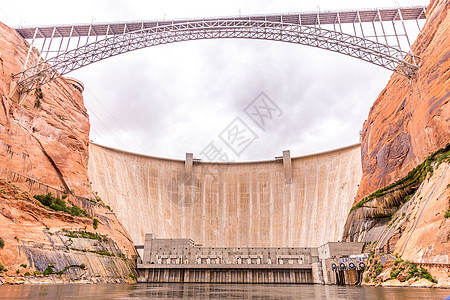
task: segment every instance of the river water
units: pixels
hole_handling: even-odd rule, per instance
[[[450,289],[410,288],[397,288],[350,286],[299,285],[276,285],[226,284],[107,284],[65,284],[61,285],[28,285],[14,286],[6,285],[0,286],[0,299],[86,299],[207,299],[277,299],[281,300],[300,299],[387,299],[391,300],[418,299],[431,299],[435,300],[444,299],[450,295]]]

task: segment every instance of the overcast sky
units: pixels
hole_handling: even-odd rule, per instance
[[[359,142],[359,132],[372,104],[391,76],[391,71],[347,56],[311,47],[258,40],[203,40],[163,45],[128,53],[87,66],[68,75],[80,79],[85,85],[84,99],[90,115],[92,140],[97,143],[129,151],[156,156],[184,159],[186,152],[193,152],[195,157],[206,159],[199,154],[211,143],[228,154],[230,160],[240,161],[272,159],[288,148],[294,156],[324,151],[353,144]],[[84,1],[4,1],[0,6],[0,21],[12,27],[21,26],[161,19],[310,11],[421,5],[427,5],[429,1],[396,1],[384,0],[362,1],[303,1],[293,0],[265,1],[117,1]],[[218,137],[237,117],[254,132],[255,140],[238,156]],[[243,111],[261,92],[265,93],[281,111],[267,124],[264,131]]]

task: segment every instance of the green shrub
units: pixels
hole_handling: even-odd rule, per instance
[[[16,273],[19,274],[20,272],[19,268],[18,270],[17,268]]]
[[[52,274],[54,274],[54,269],[53,271],[54,266],[52,265],[48,265],[47,269],[43,271],[45,272],[43,273],[45,277],[46,276]]]
[[[64,274],[64,272],[68,270],[70,267],[71,266],[65,266],[63,269],[57,272],[54,273],[60,275]]]
[[[419,277],[422,278],[429,280],[430,282],[437,283],[437,280],[433,278],[431,274],[428,271],[428,270],[422,267],[421,267],[419,271],[420,274]]]
[[[134,280],[137,280],[137,276],[131,273],[129,273],[129,277]]]
[[[415,265],[411,263],[407,263],[407,266],[411,269],[408,272],[409,274],[413,276],[417,276],[419,275],[419,271],[416,265]]]
[[[49,193],[45,195],[35,195],[34,198],[39,201],[42,205],[46,206],[56,211],[60,211],[65,212],[73,216],[84,216],[89,217],[86,211],[77,206],[66,206],[66,202],[65,201],[51,195],[53,194]]]
[[[39,201],[42,205],[47,206],[49,206],[53,203],[55,198],[53,197],[51,193],[46,194],[48,195],[35,195],[34,198]]]
[[[76,231],[72,231],[64,230],[62,231],[68,232],[64,235],[73,238],[82,238],[95,239],[99,241],[103,241],[106,242],[107,240],[106,235],[102,235],[96,232],[96,233],[89,232],[85,230]]]
[[[0,265],[0,272],[2,272],[6,269],[5,268],[1,263]]]
[[[399,257],[394,261],[394,266],[396,266],[404,261],[403,260],[403,259]]]
[[[27,276],[31,276],[31,275],[28,271],[23,275]]]
[[[27,268],[27,265],[25,264],[21,264],[21,267],[26,268]]]
[[[383,267],[382,265],[376,265],[375,268],[375,273],[377,277],[382,271]]]
[[[1,237],[0,240],[0,248],[3,249],[5,245],[5,243],[3,239]]]
[[[100,255],[111,256],[115,256],[114,254],[101,250],[95,250],[97,251],[92,250],[88,252],[95,253]]]
[[[395,270],[393,269],[390,273],[390,279],[394,279],[398,277],[398,276],[401,271],[399,268],[399,270]]]
[[[97,218],[94,218],[93,221],[93,228],[95,229],[99,228],[98,227],[99,222]]]
[[[444,217],[446,218],[450,218],[450,209],[448,209],[445,214]]]
[[[86,266],[83,262],[79,267],[82,269],[86,269]]]
[[[370,281],[369,277],[366,276],[364,279],[364,282],[367,283]]]

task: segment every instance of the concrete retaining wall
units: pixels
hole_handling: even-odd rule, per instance
[[[283,160],[242,163],[193,163],[192,173],[185,172],[185,161],[165,159],[139,155],[91,144],[90,148],[89,175],[94,190],[111,207],[130,234],[135,244],[143,245],[145,233],[152,233],[161,238],[180,238],[189,237],[205,246],[303,247],[316,247],[330,241],[341,240],[344,223],[355,196],[361,176],[360,144],[323,153],[292,159],[292,183],[287,183]]]

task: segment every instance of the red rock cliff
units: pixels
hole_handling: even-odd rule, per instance
[[[19,105],[18,94],[9,97],[11,75],[21,71],[30,45],[13,29],[0,22],[0,186],[0,236],[5,242],[5,248],[0,250],[0,262],[14,272],[22,262],[41,270],[49,263],[64,269],[66,260],[87,265],[92,262],[89,273],[122,278],[130,273],[130,265],[120,261],[123,255],[130,257],[136,254],[131,238],[112,212],[104,205],[96,200],[90,186],[87,171],[89,152],[89,120],[81,93],[62,77],[42,86],[42,92],[31,92],[23,103]],[[105,262],[106,258],[92,252],[100,249],[90,248],[84,251],[70,250],[54,241],[55,236],[65,237],[63,229],[79,230],[85,228],[108,236],[113,247],[118,254]],[[54,211],[41,205],[32,195],[50,192],[59,196],[70,191],[70,195],[66,200],[69,205],[76,205],[88,211],[90,217],[73,217],[68,214]],[[39,55],[35,49],[29,59],[36,61]],[[93,225],[93,218],[97,218],[99,222],[98,227]],[[116,265],[114,268],[104,267],[108,264]]]
[[[427,9],[427,20],[424,27],[413,46],[414,53],[420,57],[420,68],[411,79],[394,73],[390,80],[373,105],[363,126],[361,155],[362,159],[363,174],[355,202],[380,188],[385,186],[404,176],[433,152],[447,144],[450,140],[449,119],[450,115],[449,98],[450,57],[449,0],[432,0]]]
[[[1,102],[0,113],[0,167],[3,171],[6,169],[29,177],[48,185],[59,188],[72,190],[76,194],[82,196],[90,196],[89,182],[87,172],[89,136],[89,118],[83,103],[82,95],[62,78],[56,80],[47,84],[42,87],[43,98],[37,102],[38,98],[35,93],[31,93],[19,107],[17,95],[9,98],[9,84],[13,80],[11,75],[21,71],[24,62],[30,45],[14,30],[0,23],[0,98]],[[36,60],[37,54],[35,50],[30,59]]]

